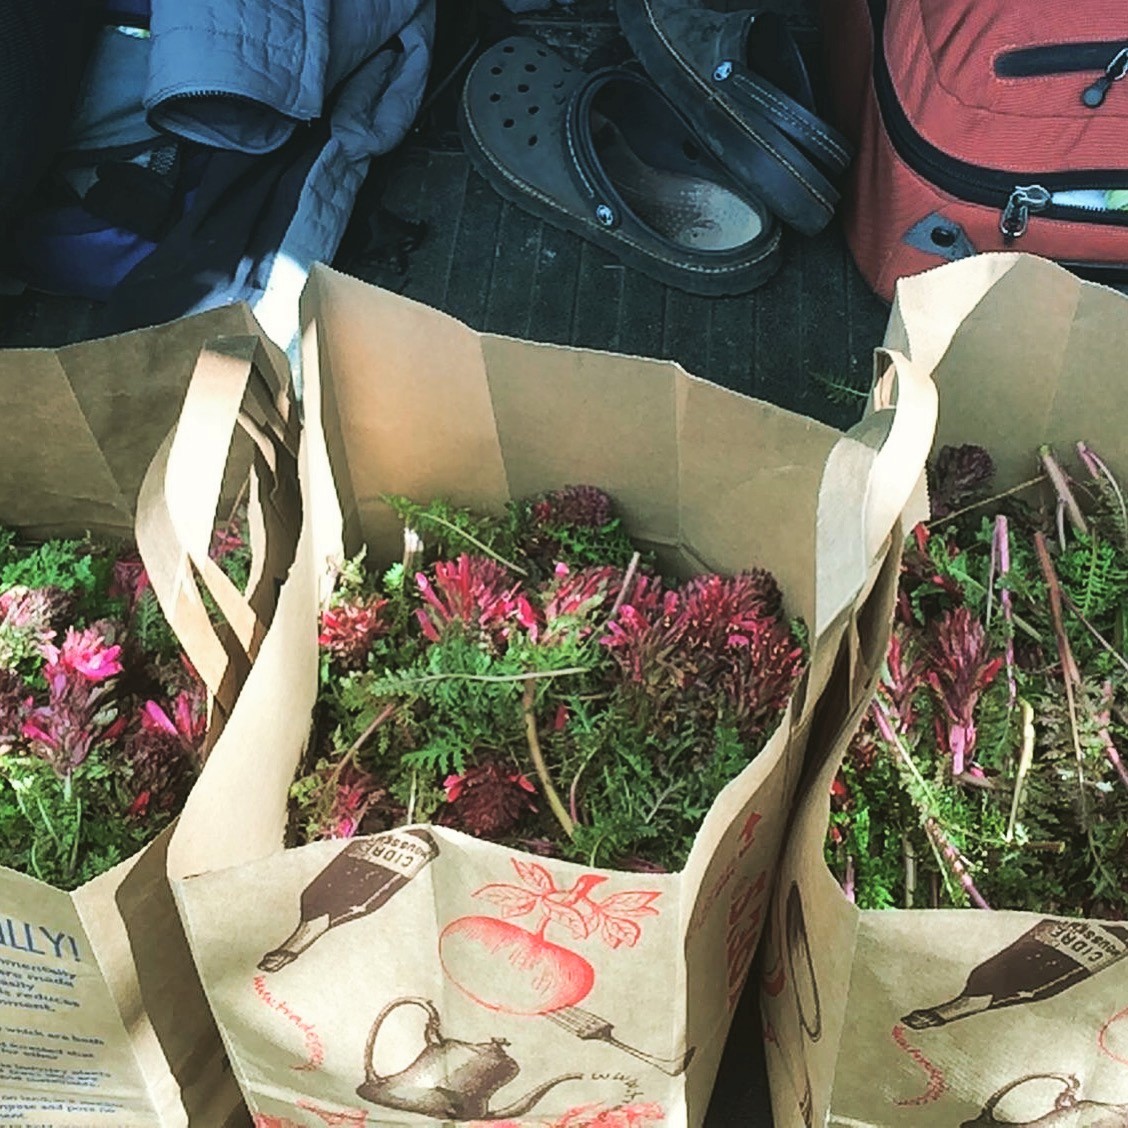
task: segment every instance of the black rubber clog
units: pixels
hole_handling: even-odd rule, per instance
[[[467,77],[460,105],[460,126],[471,163],[505,198],[550,223],[567,228],[615,254],[620,260],[670,286],[705,295],[745,293],[764,283],[780,265],[780,230],[764,203],[735,180],[708,151],[685,118],[646,77],[630,69],[610,68],[585,75],[541,42],[518,36],[491,47],[478,59]]]
[[[815,234],[828,223],[840,198],[834,182],[852,158],[848,141],[815,115],[811,85],[800,53],[782,18],[777,13],[748,11],[725,14],[705,8],[690,0],[616,0],[617,15],[625,36],[648,74],[682,111],[719,161],[748,189],[761,197],[775,215],[804,234]]]

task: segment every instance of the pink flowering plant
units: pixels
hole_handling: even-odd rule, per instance
[[[0,530],[0,863],[60,887],[71,890],[129,856],[159,833],[175,817],[202,761],[207,719],[207,696],[161,614],[140,560],[130,551],[82,538],[23,544],[12,531]],[[225,544],[219,556],[237,551]]]
[[[776,726],[805,662],[801,634],[784,616],[781,594],[770,574],[703,575],[681,583],[663,575],[626,537],[608,494],[592,486],[571,486],[511,505],[501,517],[482,518],[438,502],[425,506],[388,498],[405,524],[405,559],[382,574],[364,570],[363,559],[345,564],[321,624],[321,689],[315,739],[292,793],[292,839],[298,842],[376,832],[408,822],[431,821],[540,853],[606,866],[670,869],[682,866],[702,820],[721,789],[751,761]]]
[[[863,907],[989,907],[1121,919],[1128,918],[1128,772],[1120,751],[1128,746],[1128,508],[1122,488],[1095,451],[1079,442],[1072,472],[1049,448],[1032,455],[1027,494],[992,491],[994,468],[988,452],[978,447],[943,448],[931,468],[932,521],[916,528],[906,543],[892,638],[875,700],[834,783],[827,858],[849,896]]]

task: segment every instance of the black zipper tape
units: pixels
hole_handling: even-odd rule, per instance
[[[997,77],[1006,78],[1040,77],[1064,74],[1103,71],[1120,50],[1128,45],[1128,18],[1126,18],[1126,36],[1123,40],[1047,45],[1017,49],[1001,53],[994,59],[994,72]]]
[[[876,97],[884,126],[894,148],[905,163],[943,191],[966,202],[996,207],[1002,212],[1016,186],[1036,184],[1050,190],[1128,188],[1128,168],[1059,172],[1043,170],[1008,170],[975,165],[955,157],[934,146],[918,133],[898,100],[884,50],[885,0],[867,0],[873,31],[873,74]],[[1037,212],[1039,216],[1114,226],[1128,226],[1128,212],[1112,210],[1103,211],[1051,204]]]

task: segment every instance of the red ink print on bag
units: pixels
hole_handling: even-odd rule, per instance
[[[744,985],[760,935],[763,916],[763,901],[767,886],[767,872],[761,872],[755,880],[746,879],[744,884],[734,896],[729,909],[727,921],[726,948],[728,1002],[730,1009],[735,1006]]]
[[[448,978],[470,999],[489,1010],[507,1014],[546,1017],[581,1040],[605,1042],[674,1077],[684,1071],[694,1053],[693,1047],[670,1058],[648,1053],[616,1038],[612,1021],[578,1007],[595,986],[596,971],[586,958],[545,936],[550,924],[567,930],[574,940],[585,940],[596,934],[610,949],[635,948],[642,936],[641,918],[659,915],[652,903],[662,895],[660,890],[629,890],[596,899],[591,892],[608,878],[595,874],[584,874],[570,888],[561,889],[547,870],[538,863],[510,859],[523,885],[491,883],[472,894],[498,906],[504,919],[539,912],[541,918],[535,930],[492,917],[469,916],[456,919],[443,930],[439,942],[440,961]]]
[[[345,1112],[334,1112],[320,1107],[304,1100],[299,1100],[297,1107],[314,1115],[330,1128],[365,1128],[368,1122],[366,1113],[362,1110],[349,1110]],[[287,1117],[256,1113],[253,1120],[253,1128],[307,1128],[306,1124],[300,1123]]]
[[[693,911],[687,933],[691,936],[700,930],[722,895],[736,876],[738,871],[738,865],[755,843],[756,839],[756,828],[763,818],[758,812],[752,811],[745,820],[739,833],[739,845],[735,855],[713,880],[707,891],[701,895]]]
[[[892,1029],[892,1036],[897,1045],[909,1055],[928,1075],[928,1082],[924,1093],[917,1097],[895,1101],[898,1106],[905,1107],[918,1106],[934,1102],[947,1090],[947,1082],[941,1070],[930,1062],[921,1051],[909,1043],[903,1025],[897,1024]]]
[[[302,1034],[308,1056],[308,1061],[291,1067],[299,1071],[314,1071],[320,1068],[324,1061],[324,1046],[313,1024],[304,1019],[283,1000],[275,998],[266,986],[264,975],[254,977],[253,984],[254,991],[261,1001],[288,1021]]]
[[[368,1122],[367,1114],[362,1110],[347,1110],[343,1112],[336,1112],[322,1108],[310,1102],[303,1100],[298,1100],[298,1107],[315,1115],[330,1128],[365,1128]]]
[[[659,1128],[666,1123],[665,1109],[659,1104],[652,1102],[643,1102],[610,1107],[599,1104],[590,1104],[576,1107],[567,1111],[560,1117],[552,1120],[542,1119],[535,1121],[474,1121],[466,1128]]]
[[[782,956],[780,955],[771,969],[763,973],[761,981],[761,990],[770,997],[778,997],[783,991],[786,985],[786,973]]]
[[[1128,1029],[1124,1032],[1119,1040],[1119,1044],[1115,1042],[1110,1046],[1110,1031],[1120,1022],[1128,1018],[1128,1007],[1125,1007],[1106,1021],[1099,1032],[1098,1043],[1100,1050],[1113,1060],[1128,1067],[1128,1053],[1116,1051],[1121,1050],[1128,1051]]]
[[[445,928],[440,938],[440,957],[446,974],[462,992],[487,1009],[510,1014],[541,1015],[580,1003],[590,992],[595,982],[595,968],[579,954],[546,938],[546,931],[552,923],[567,931],[574,940],[584,940],[596,933],[611,949],[636,946],[643,932],[637,918],[659,915],[651,903],[661,895],[660,891],[626,891],[596,901],[590,893],[607,878],[594,874],[582,875],[570,889],[560,889],[544,866],[514,858],[511,862],[524,885],[500,883],[485,885],[472,895],[499,906],[503,919],[539,912],[542,916],[535,931],[493,917],[473,916],[458,918]]]

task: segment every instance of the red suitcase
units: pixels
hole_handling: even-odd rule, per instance
[[[1128,72],[1128,0],[823,0],[823,30],[835,117],[857,149],[842,213],[848,242],[861,272],[876,292],[889,300],[897,278],[981,251],[1016,250],[1042,255],[1104,282],[1128,277],[1128,82],[1119,82]]]

